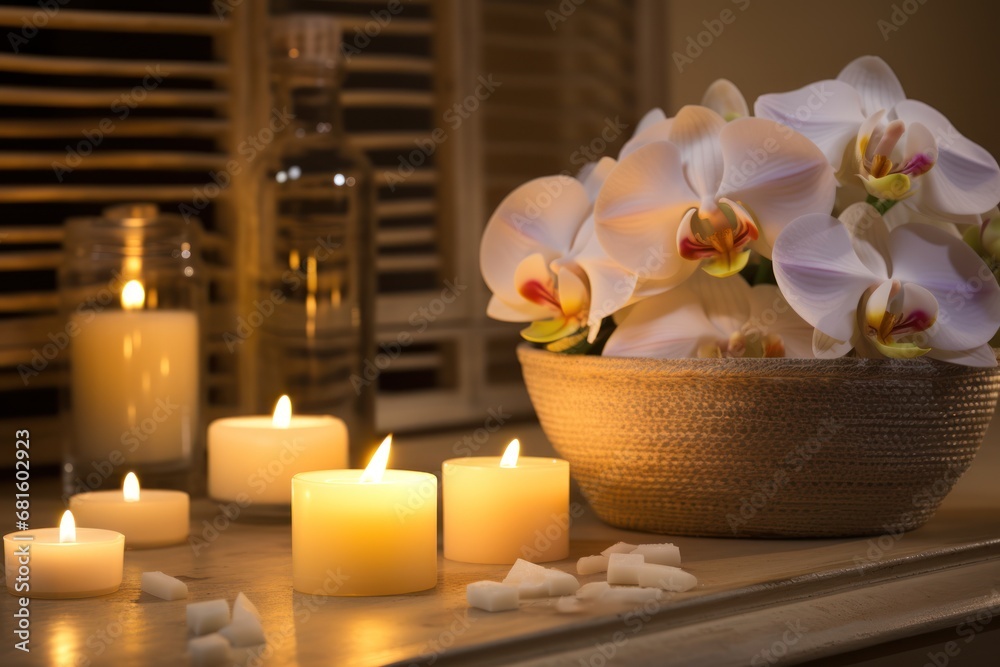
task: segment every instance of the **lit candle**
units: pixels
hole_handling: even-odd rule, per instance
[[[290,399],[283,395],[277,403],[272,416],[254,416],[219,419],[211,423],[208,432],[208,488],[210,497],[217,500],[248,500],[265,505],[289,505],[291,501],[291,480],[296,473],[314,470],[346,468],[348,461],[348,432],[344,421],[328,415],[314,416],[293,415]]]
[[[433,474],[403,470],[385,470],[392,440],[390,435],[383,441],[365,470],[328,470],[298,473],[292,479],[292,532],[293,586],[296,591],[312,594],[347,596],[404,594],[433,588],[437,581],[437,479]]]
[[[444,557],[461,562],[489,564],[512,564],[519,558],[535,562],[546,562],[567,558],[569,546],[569,464],[566,460],[538,457],[519,457],[519,443],[514,439],[501,457],[467,457],[446,460],[442,467],[443,492]]]
[[[126,546],[132,548],[148,548],[161,547],[186,542],[189,530],[189,495],[182,491],[147,489],[141,489],[136,475],[130,471],[124,480],[122,490],[88,492],[75,495],[70,498],[69,506],[76,518],[77,526],[99,528],[116,531],[125,535]]]
[[[146,296],[142,283],[133,279],[124,285],[120,297],[122,310],[97,312],[86,309],[78,310],[70,320],[75,332],[72,343],[70,380],[73,404],[72,415],[76,454],[86,473],[86,462],[104,462],[131,467],[144,464],[182,464],[190,458],[198,422],[199,331],[196,315],[188,311],[144,309]]]
[[[103,595],[117,591],[123,581],[124,535],[113,531],[93,528],[76,528],[72,513],[66,510],[58,527],[27,530],[4,535],[5,571],[8,592],[19,597],[50,598],[79,598]]]

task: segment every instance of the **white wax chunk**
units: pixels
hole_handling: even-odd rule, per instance
[[[230,643],[226,638],[217,633],[193,638],[188,641],[188,651],[191,657],[191,664],[197,667],[207,667],[231,662],[230,655]]]
[[[609,557],[608,573],[607,580],[609,584],[638,585],[638,574],[639,568],[644,564],[644,557],[642,554],[622,553],[612,553]]]
[[[638,582],[640,586],[657,587],[667,591],[682,592],[690,590],[698,584],[695,576],[679,568],[660,564],[643,564],[638,571]]]
[[[610,585],[605,581],[586,583],[578,589],[575,596],[580,599],[597,599],[610,589]]]
[[[554,568],[550,568],[546,570],[547,592],[549,596],[564,596],[574,594],[580,587],[579,581],[573,575]]]
[[[581,575],[589,575],[607,571],[609,558],[606,556],[600,555],[581,557],[577,563],[577,573]]]
[[[508,584],[535,583],[544,580],[546,568],[542,566],[519,558],[515,562],[511,569],[502,582]]]
[[[260,613],[246,595],[240,592],[234,602],[231,622],[218,632],[228,639],[232,646],[239,647],[253,646],[266,643],[266,639],[261,621]]]
[[[141,590],[154,596],[166,600],[175,600],[187,598],[188,590],[186,584],[175,578],[158,571],[153,572],[143,572],[141,575]]]
[[[585,608],[584,604],[577,598],[573,596],[562,596],[556,601],[555,608],[558,613],[578,613],[584,610]]]
[[[228,603],[221,599],[188,604],[186,608],[187,623],[190,634],[199,636],[215,632],[229,624],[230,616]]]
[[[681,562],[681,557],[679,548],[671,543],[665,543],[661,544],[646,544],[638,545],[632,553],[643,554],[646,563],[649,563],[672,566],[680,566]]]
[[[626,554],[631,553],[636,549],[637,545],[633,545],[625,542],[619,542],[607,548],[601,552],[601,555],[606,556],[616,553],[621,553]]]
[[[233,621],[237,620],[247,615],[250,615],[260,621],[261,616],[255,605],[252,603],[244,593],[240,592],[236,598],[233,607]]]
[[[642,603],[651,600],[661,600],[663,597],[663,592],[660,588],[655,588],[628,586],[615,586],[609,588],[600,598],[601,602]]]
[[[518,588],[513,585],[492,581],[479,581],[467,585],[466,591],[468,606],[492,612],[517,609],[519,598]]]

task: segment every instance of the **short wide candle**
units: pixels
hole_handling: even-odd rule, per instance
[[[118,590],[122,582],[125,540],[122,534],[107,530],[75,527],[71,512],[66,511],[59,527],[27,530],[4,535],[5,573],[8,592],[19,597],[62,599],[90,597],[112,593]]]
[[[292,532],[293,586],[296,591],[310,594],[344,596],[368,596],[402,594],[430,589],[437,584],[437,479],[433,474],[403,470],[384,470],[390,441],[387,437],[366,470],[329,470],[298,473],[292,479]]]
[[[138,480],[134,473],[129,473],[125,479],[122,490],[95,491],[78,494],[70,497],[69,506],[79,526],[111,530],[124,534],[127,548],[152,548],[184,543],[188,537],[190,518],[190,499],[188,493],[172,490],[140,489]]]
[[[534,562],[547,562],[567,558],[569,550],[569,464],[566,460],[538,457],[518,457],[516,439],[503,457],[468,457],[445,460],[442,471],[443,495],[444,557],[461,562],[488,564],[512,564],[519,558]]]
[[[328,415],[308,416],[291,414],[291,405],[287,396],[282,396],[272,416],[254,416],[219,419],[211,423],[208,430],[208,493],[212,499],[232,501],[245,499],[265,505],[289,505],[291,500],[291,478],[298,472],[346,467],[348,460],[348,433],[344,421]]]

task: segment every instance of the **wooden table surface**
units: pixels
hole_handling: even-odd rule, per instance
[[[342,598],[303,595],[292,591],[290,529],[286,521],[221,520],[218,506],[204,499],[193,503],[192,534],[205,538],[206,544],[126,552],[124,582],[118,593],[98,598],[64,601],[32,600],[31,654],[15,650],[11,632],[2,632],[1,665],[187,665],[185,604],[246,593],[262,612],[268,645],[236,653],[234,663],[245,665],[593,665],[771,665],[825,659],[916,636],[940,636],[924,646],[902,646],[918,658],[941,650],[947,664],[979,665],[976,657],[997,650],[994,617],[1000,613],[1000,493],[994,481],[1000,469],[1000,452],[991,444],[930,524],[909,534],[845,540],[750,540],[667,538],[680,546],[686,566],[701,582],[695,590],[634,608],[597,606],[575,614],[558,613],[550,599],[524,602],[520,610],[493,614],[466,608],[464,585],[480,579],[502,579],[507,567],[462,564],[441,559],[438,586],[426,593],[378,598]],[[596,553],[616,541],[658,542],[661,536],[623,531],[602,524],[587,508],[572,529],[571,559],[550,565],[575,573],[575,558]],[[461,434],[399,439],[392,466],[432,469],[450,454]],[[140,592],[140,572],[161,570],[188,582],[189,600],[165,602]],[[33,526],[54,525],[62,508],[54,481],[33,480]],[[536,426],[513,426],[527,453],[543,453],[548,447]],[[1,597],[3,628],[10,628],[16,603],[12,596]],[[487,453],[502,449],[510,430],[492,436]],[[582,582],[602,580],[602,574],[579,578]],[[222,530],[204,528],[214,520]]]

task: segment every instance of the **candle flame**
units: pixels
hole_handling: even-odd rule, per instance
[[[137,280],[130,280],[124,285],[121,295],[121,304],[123,309],[128,310],[137,310],[143,307],[145,300],[145,291],[141,282]]]
[[[126,502],[136,502],[140,500],[140,487],[138,479],[134,472],[129,472],[126,476],[123,482],[123,497]]]
[[[391,445],[392,436],[390,433],[383,441],[373,456],[360,478],[360,483],[377,483],[381,482],[386,469]]]
[[[289,427],[292,414],[292,408],[290,398],[286,395],[282,395],[277,402],[273,414],[272,423],[275,428],[286,429]]]
[[[500,467],[509,468],[513,468],[517,466],[517,464],[520,448],[519,440],[515,438],[508,445],[501,459]]]
[[[71,543],[76,541],[76,529],[75,520],[70,510],[66,510],[63,515],[59,527],[60,543]]]

